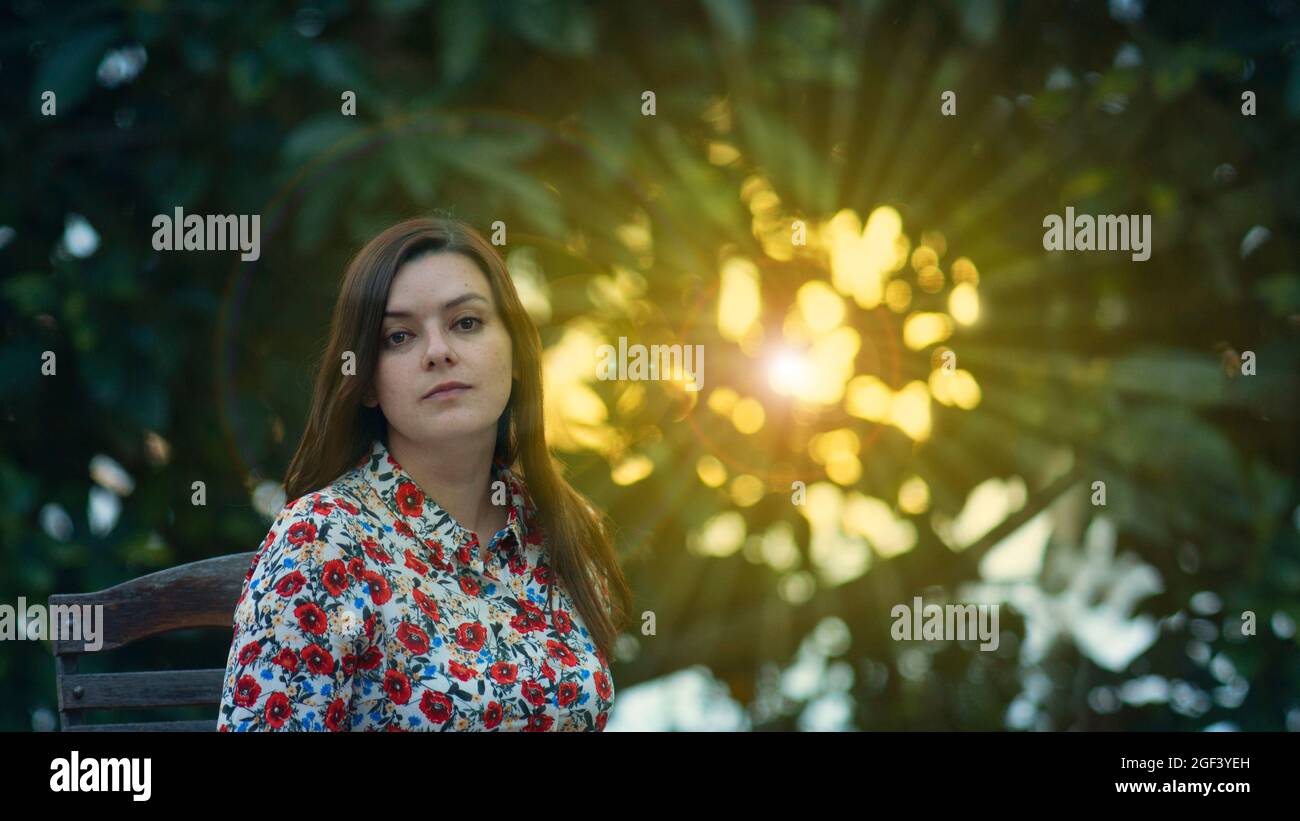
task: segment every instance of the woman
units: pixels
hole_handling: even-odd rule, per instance
[[[285,479],[287,498],[251,566],[237,606],[218,722],[219,731],[358,730],[603,730],[615,693],[607,662],[631,600],[604,520],[555,470],[544,436],[540,338],[496,249],[471,227],[448,217],[402,221],[367,243],[350,264],[334,310],[331,334],[315,385],[310,417]]]

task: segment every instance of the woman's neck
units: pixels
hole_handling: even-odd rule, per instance
[[[393,458],[428,497],[432,499],[464,528],[479,535],[481,543],[485,546],[495,532],[481,533],[480,528],[494,527],[500,521],[502,510],[493,505],[490,485],[494,439],[467,439],[451,443],[423,444],[407,439],[390,428],[388,448]]]

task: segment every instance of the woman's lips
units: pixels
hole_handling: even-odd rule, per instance
[[[426,399],[443,399],[458,396],[471,389],[469,386],[463,386],[461,387],[455,387],[437,391],[429,395]]]

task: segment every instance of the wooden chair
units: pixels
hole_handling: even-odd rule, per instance
[[[104,605],[100,632],[101,648],[87,652],[84,641],[51,640],[55,664],[60,723],[62,731],[215,731],[225,667],[211,669],[78,674],[78,659],[82,653],[108,651],[148,637],[180,629],[207,627],[233,628],[234,609],[255,554],[249,551],[198,561],[139,577],[99,592],[50,595],[49,607],[61,606]],[[125,708],[158,708],[187,705],[212,705],[213,719],[115,724],[83,724],[83,711]]]

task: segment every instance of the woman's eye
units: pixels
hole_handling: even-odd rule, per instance
[[[472,330],[474,326],[472,325],[467,327],[463,324],[467,322],[474,323],[482,323],[477,317],[467,316],[456,321],[456,326],[460,327],[464,330]]]
[[[405,332],[395,332],[386,337],[390,344],[399,344],[401,343],[392,343],[393,337],[404,336],[409,335]]]

